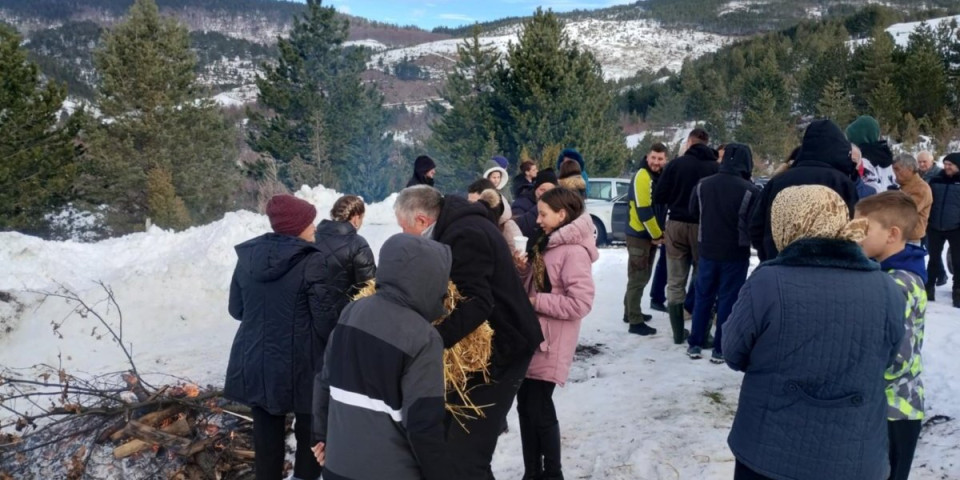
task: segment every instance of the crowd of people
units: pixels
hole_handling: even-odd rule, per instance
[[[550,169],[525,161],[511,180],[507,158],[496,156],[464,195],[442,195],[434,183],[437,163],[427,155],[416,158],[412,179],[393,204],[400,232],[383,243],[377,266],[367,242],[357,233],[365,218],[362,198],[344,195],[317,227],[315,207],[291,195],[274,196],[265,208],[273,231],[236,246],[238,261],[230,290],[229,313],[240,322],[227,369],[225,396],[252,407],[257,479],[282,479],[286,417],[295,414],[295,479],[383,479],[491,479],[494,452],[511,406],[517,404],[525,480],[563,479],[560,425],[552,394],[568,380],[583,320],[593,308],[595,289],[591,265],[599,258],[592,219],[585,209],[588,164],[577,150],[565,149]],[[939,172],[930,153],[892,155],[872,117],[860,117],[844,131],[828,120],[812,122],[787,164],[761,189],[751,181],[755,163],[749,145],[733,143],[711,149],[709,134],[698,127],[689,134],[680,156],[667,162],[668,147],[655,143],[631,180],[627,226],[628,265],[623,317],[630,333],[645,337],[658,333],[640,304],[652,278],[650,308],[668,312],[674,344],[687,344],[687,355],[696,360],[709,348],[711,361],[744,372],[739,404],[728,442],[736,458],[735,479],[907,479],[923,418],[922,347],[925,310],[943,273],[942,246],[960,241],[960,154],[947,155]],[[449,407],[465,400],[445,393],[443,354],[486,323],[493,331],[488,370],[469,373],[466,391],[484,413],[454,422]],[[450,281],[464,298],[451,312],[443,307]],[[376,292],[352,301],[361,287],[373,279]],[[752,248],[763,262],[748,276]],[[954,281],[953,304],[960,308],[960,284]]]

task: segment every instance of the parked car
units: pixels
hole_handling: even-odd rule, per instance
[[[586,210],[592,217],[596,230],[595,236],[598,246],[606,245],[612,241],[625,241],[624,224],[626,216],[616,211],[614,206],[619,202],[626,203],[630,186],[630,179],[624,178],[590,178],[587,188]]]

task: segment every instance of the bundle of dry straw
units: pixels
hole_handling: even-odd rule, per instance
[[[445,349],[443,354],[445,387],[447,396],[446,408],[466,431],[464,421],[484,416],[482,409],[487,406],[479,406],[470,400],[467,382],[471,374],[481,374],[485,384],[489,382],[488,369],[492,348],[492,339],[494,331],[486,321],[451,348]],[[444,302],[446,313],[443,317],[434,321],[434,325],[441,324],[455,309],[458,303],[464,298],[459,292],[455,284],[451,281]],[[376,289],[374,280],[370,280],[352,299],[355,300],[373,295]],[[451,401],[450,394],[459,396],[459,401]]]

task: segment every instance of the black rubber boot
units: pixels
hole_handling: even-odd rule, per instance
[[[960,288],[959,288],[955,286],[952,291],[952,298],[953,306],[956,308],[960,308]]]
[[[683,304],[669,305],[668,310],[671,328],[672,328],[674,343],[678,345],[683,343],[685,339],[684,330],[684,313]]]
[[[561,464],[561,441],[559,423],[552,426],[540,429],[540,438],[543,455],[543,475],[541,478],[545,480],[563,480]]]
[[[528,420],[520,416],[520,431],[524,464],[524,474],[521,480],[538,480],[542,478],[543,472],[543,457],[540,446],[541,442],[539,433],[534,425]]]
[[[930,285],[926,285],[925,289],[927,294],[927,299],[930,303],[935,301],[935,286],[932,284],[928,284]]]

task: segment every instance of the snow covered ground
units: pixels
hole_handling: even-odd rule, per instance
[[[67,371],[101,373],[124,369],[124,359],[115,345],[91,336],[92,320],[70,317],[60,329],[63,340],[54,335],[50,322],[63,320],[71,308],[60,301],[42,301],[36,291],[54,291],[61,284],[93,302],[103,296],[93,283],[99,279],[112,286],[124,313],[124,341],[131,343],[141,371],[189,378],[201,384],[221,384],[237,323],[226,312],[228,286],[235,262],[234,245],[270,229],[266,217],[250,212],[233,212],[218,222],[176,233],[158,229],[96,243],[50,242],[14,233],[0,233],[0,291],[14,295],[12,301],[0,301],[0,366],[23,369],[39,363],[55,364],[60,353]],[[585,320],[580,344],[596,354],[584,354],[575,362],[569,383],[555,395],[563,432],[564,464],[567,479],[729,479],[733,471],[733,457],[724,443],[735,411],[741,376],[724,366],[686,359],[683,348],[671,344],[666,314],[654,313],[653,326],[661,331],[651,339],[628,335],[621,320],[627,256],[623,248],[603,249],[594,270],[598,291],[592,314]],[[955,352],[960,345],[960,314],[949,305],[949,290],[944,286],[928,311],[924,353],[928,419],[938,414],[960,419],[960,376],[956,372]],[[960,420],[925,427],[917,452],[913,480],[960,479]],[[493,467],[498,478],[519,478],[523,471],[516,414],[510,413],[510,431],[501,437]],[[369,207],[362,233],[376,252],[390,235],[399,231],[392,214],[393,197]],[[324,216],[339,194],[320,187],[296,193],[315,204]]]

